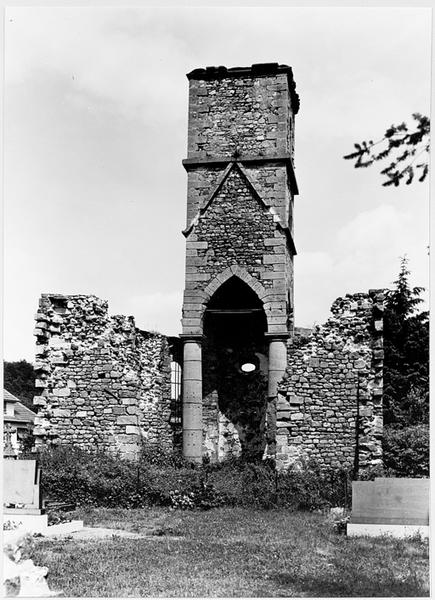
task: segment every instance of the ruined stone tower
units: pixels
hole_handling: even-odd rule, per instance
[[[273,63],[241,68],[211,67],[190,72],[188,155],[183,163],[188,175],[186,242],[186,270],[181,339],[139,330],[133,317],[109,316],[107,302],[94,296],[42,294],[36,316],[36,407],[35,431],[36,445],[66,444],[118,453],[127,458],[140,459],[144,446],[178,451],[182,433],[184,457],[199,462],[204,456],[215,462],[235,454],[250,459],[273,457],[279,470],[313,458],[321,467],[363,468],[382,463],[383,403],[383,290],[349,294],[334,301],[328,321],[311,329],[294,328],[293,299],[293,199],[298,192],[293,167],[294,119],[300,105],[290,67]]]
[[[293,257],[296,252],[293,239],[293,198],[298,192],[293,168],[294,120],[300,106],[290,66],[268,63],[242,68],[208,67],[188,73],[189,85],[188,157],[182,162],[188,174],[186,242],[186,273],[182,320],[184,349],[183,374],[183,452],[187,458],[199,461],[205,453],[214,461],[234,450],[248,455],[260,456],[274,452],[277,384],[284,373],[287,362],[287,341],[293,330]]]

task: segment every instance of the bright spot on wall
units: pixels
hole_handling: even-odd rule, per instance
[[[248,362],[245,363],[241,365],[241,370],[246,373],[252,372],[256,369],[256,365],[252,363]]]

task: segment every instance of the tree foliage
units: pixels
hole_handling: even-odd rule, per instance
[[[428,312],[417,310],[422,301],[420,297],[423,287],[410,287],[408,279],[410,274],[407,267],[407,260],[405,256],[401,261],[401,266],[398,278],[394,283],[396,288],[387,293],[384,320],[384,424],[402,427],[417,424],[428,423],[429,403],[429,331]]]
[[[17,397],[26,406],[32,410],[34,410],[33,403],[33,398],[35,394],[35,375],[33,365],[25,360],[19,360],[21,361],[11,362],[4,361],[4,388]]]
[[[383,445],[383,452],[384,468],[397,477],[429,477],[429,429],[428,425],[421,424],[419,425],[413,425],[399,429],[392,427],[387,427],[384,434]]]
[[[372,140],[354,144],[356,150],[344,156],[343,159],[355,160],[354,168],[363,168],[371,166],[375,162],[390,158],[391,162],[380,172],[387,178],[382,185],[387,186],[393,185],[397,187],[404,179],[407,186],[413,182],[415,176],[419,174],[418,181],[422,182],[426,179],[428,172],[428,158],[430,143],[430,122],[429,118],[418,113],[413,113],[414,122],[412,127],[408,127],[404,122],[398,125],[392,125],[387,130],[382,138],[376,141]]]

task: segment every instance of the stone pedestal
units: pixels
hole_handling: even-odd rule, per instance
[[[202,440],[203,436],[202,415],[202,354],[200,338],[193,339],[189,338],[183,340],[184,344],[183,377],[183,457],[194,462],[201,462],[202,458]]]

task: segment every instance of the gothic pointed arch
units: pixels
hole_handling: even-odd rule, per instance
[[[203,295],[203,300],[204,304],[208,303],[210,299],[222,284],[232,277],[237,277],[245,283],[257,294],[258,298],[262,301],[267,292],[261,283],[255,278],[245,269],[237,265],[234,265],[227,268],[210,281],[204,290]]]
[[[211,280],[201,294],[201,306],[198,320],[202,325],[205,311],[211,299],[221,286],[233,277],[237,278],[246,284],[256,295],[261,302],[266,316],[267,326],[267,331],[273,330],[271,318],[275,316],[273,309],[273,291],[267,289],[244,268],[238,265],[232,265]]]

